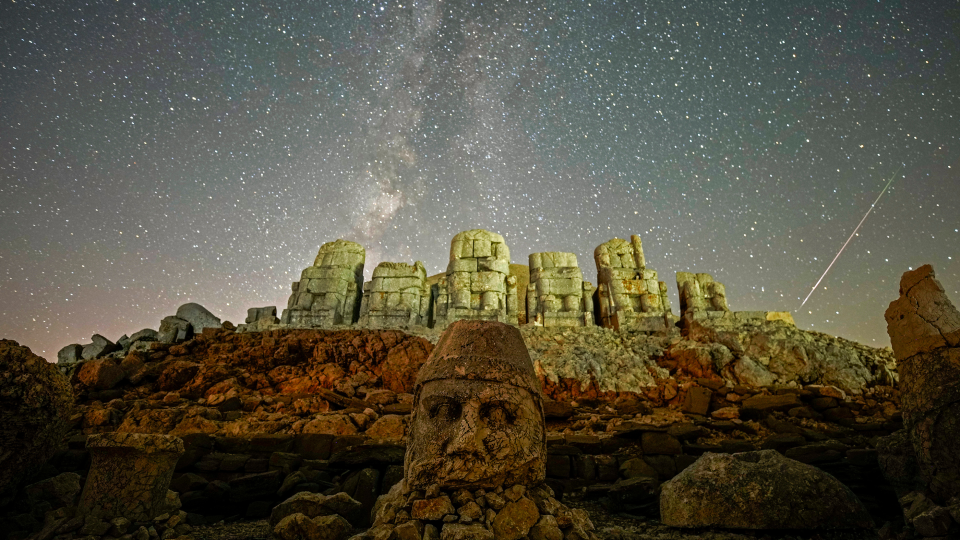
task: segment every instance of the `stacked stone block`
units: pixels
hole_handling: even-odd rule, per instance
[[[421,325],[428,326],[430,322],[431,292],[426,281],[426,271],[422,262],[417,261],[412,265],[400,262],[381,262],[373,272],[372,281],[365,283],[359,321],[359,325],[371,328],[404,327]]]
[[[638,235],[631,235],[631,241],[615,238],[597,247],[594,254],[598,273],[598,296],[601,322],[604,327],[620,330],[657,331],[664,329],[674,321],[665,283],[658,280],[657,272],[646,267],[641,241]]]
[[[510,275],[510,257],[509,250],[501,235],[480,229],[475,229],[459,233],[452,239],[449,263],[445,274],[436,285],[434,313],[436,327],[443,328],[457,320],[491,320],[516,325],[518,320],[518,310],[516,278]]]
[[[334,325],[351,324],[357,320],[361,303],[365,249],[356,243],[339,239],[322,245],[313,265],[303,270],[300,281],[293,283],[287,309],[282,312],[281,323],[295,326],[327,328]]]
[[[528,323],[546,327],[573,327],[590,326],[594,325],[593,298],[594,286],[584,280],[575,254],[562,252],[542,252],[529,255],[530,280],[526,297],[526,311]]]
[[[730,310],[727,302],[724,284],[715,281],[710,274],[703,273],[676,272],[680,302],[681,316],[691,313],[710,311],[726,312]]]

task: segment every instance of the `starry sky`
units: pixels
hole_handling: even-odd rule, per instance
[[[731,309],[792,311],[798,325],[879,347],[889,345],[883,314],[905,270],[930,262],[954,302],[960,301],[960,8],[954,1],[688,1],[561,0],[497,1],[410,0],[116,1],[38,2],[2,0],[0,26],[0,337],[15,339],[50,360],[62,346],[102,334],[112,340],[151,326],[187,301],[199,302],[227,321],[242,322],[248,306],[285,305],[290,286],[323,243],[342,237],[365,245],[367,279],[378,262],[422,260],[431,274],[445,270],[452,235],[481,227],[503,234],[518,264],[537,251],[574,251],[588,280],[597,283],[592,249],[610,238],[641,234],[648,263],[676,296],[675,271],[707,271],[726,285]],[[895,180],[803,309],[800,304],[891,177]]]

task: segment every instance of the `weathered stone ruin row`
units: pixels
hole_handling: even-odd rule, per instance
[[[666,284],[658,279],[657,272],[647,267],[640,237],[634,234],[629,241],[615,238],[595,248],[598,287],[585,280],[575,254],[562,252],[531,253],[529,257],[529,283],[520,291],[517,276],[512,274],[509,248],[501,235],[480,229],[458,233],[451,242],[450,257],[445,273],[428,278],[422,263],[383,262],[375,268],[372,281],[362,283],[364,249],[356,243],[340,240],[323,244],[313,265],[304,270],[299,281],[293,283],[288,305],[281,318],[279,327],[320,328],[354,324],[366,328],[409,328],[418,326],[442,329],[457,320],[493,320],[513,325],[521,323],[545,327],[580,327],[598,325],[620,331],[661,332],[673,327],[680,319],[673,314]],[[681,299],[681,316],[688,314],[690,318],[716,317],[729,312],[724,285],[706,273],[677,272],[677,281]],[[240,331],[259,331],[273,327],[268,314],[251,313]],[[793,322],[788,313],[744,312],[738,317]]]

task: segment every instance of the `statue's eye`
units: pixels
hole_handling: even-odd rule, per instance
[[[431,419],[452,420],[458,418],[460,415],[460,404],[451,400],[437,400],[429,405],[428,410],[429,415]]]
[[[481,416],[489,427],[501,427],[513,424],[516,420],[516,412],[507,404],[501,402],[487,403],[481,410]]]

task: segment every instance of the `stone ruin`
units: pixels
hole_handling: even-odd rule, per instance
[[[603,326],[619,330],[660,331],[675,324],[665,283],[658,280],[657,271],[647,268],[640,237],[632,234],[630,242],[615,238],[598,246],[594,252],[598,275],[598,293],[600,317]]]
[[[450,259],[445,275],[437,283],[434,308],[435,327],[444,328],[456,320],[493,320],[517,325],[518,307],[516,278],[510,275],[510,251],[501,235],[480,229],[475,229],[456,234],[451,242]]]
[[[412,407],[410,437],[404,460],[404,477],[377,505],[374,526],[354,539],[390,538],[419,539],[454,538],[492,540],[518,540],[522,538],[558,538],[594,539],[593,525],[583,510],[567,508],[554,498],[554,491],[544,483],[546,471],[546,429],[541,386],[521,335],[517,328],[493,321],[458,321],[449,326],[417,376]]]
[[[527,289],[526,302],[527,323],[548,327],[577,327],[594,326],[593,285],[584,280],[575,254],[562,252],[542,252],[529,255],[530,282]]]
[[[341,240],[323,244],[312,266],[303,270],[300,281],[292,283],[292,294],[278,324],[285,327],[322,328],[355,324],[367,328],[408,328],[420,326],[443,329],[456,320],[494,320],[513,325],[527,324],[544,327],[587,327],[597,325],[619,331],[659,332],[672,329],[679,320],[673,313],[665,282],[659,281],[657,271],[647,268],[640,237],[632,234],[630,241],[615,238],[598,246],[594,253],[598,276],[597,288],[584,279],[575,254],[563,252],[542,252],[529,255],[529,266],[513,265],[524,270],[521,274],[511,270],[509,249],[501,235],[481,229],[459,232],[451,242],[450,259],[445,273],[428,278],[423,263],[382,262],[374,271],[371,282],[363,282],[364,249],[357,243]],[[788,312],[732,312],[728,306],[724,285],[705,273],[677,272],[682,314],[691,320],[712,320],[732,324],[778,320],[794,325]],[[267,307],[251,309],[239,332],[261,331],[276,328],[275,314]],[[81,355],[77,345],[60,355]],[[183,330],[169,325],[173,333]]]
[[[292,283],[292,293],[288,301],[288,307],[283,311],[281,319],[282,324],[324,328],[345,324],[352,324],[358,319],[361,303],[365,249],[356,243],[339,239],[322,245],[312,266],[303,270],[300,281]]]
[[[428,326],[430,322],[431,292],[426,280],[426,271],[422,262],[417,261],[412,265],[400,262],[382,262],[374,269],[371,282],[364,282],[362,301],[360,309],[359,325],[370,328]]]
[[[690,314],[694,317],[705,316],[707,312],[730,312],[726,297],[725,288],[723,284],[715,281],[710,274],[703,273],[677,272],[676,277],[680,300],[681,317]]]

